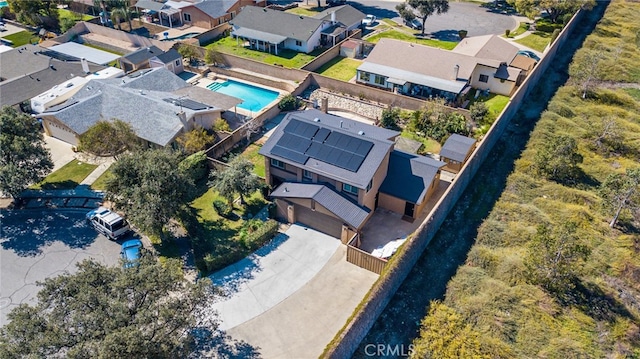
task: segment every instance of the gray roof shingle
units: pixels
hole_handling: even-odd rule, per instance
[[[395,150],[390,153],[387,176],[380,187],[379,191],[415,204],[421,204],[425,197],[428,189],[440,169],[447,164],[428,157],[403,152]]]
[[[165,52],[157,47],[152,45],[153,46],[143,48],[122,56],[122,58],[134,64],[139,64],[153,57],[158,56]]]
[[[298,15],[291,13],[264,8],[251,6],[247,6],[230,22],[234,29],[239,28],[244,28],[265,33],[271,34],[306,42],[321,26],[326,21],[319,19]]]
[[[322,206],[351,226],[355,228],[360,228],[365,222],[370,213],[369,209],[359,206],[340,194],[325,185],[302,183],[292,183],[286,182],[277,187],[270,195],[275,198],[305,198],[312,199],[318,204]]]
[[[216,19],[225,15],[230,8],[235,4],[236,4],[238,0],[205,0],[192,5],[208,15],[212,18]]]
[[[328,114],[314,109],[310,110],[289,113],[282,121],[260,150],[259,153],[267,157],[277,159],[292,165],[354,186],[358,188],[366,188],[383,161],[393,146],[393,142],[399,132],[378,127],[341,117]],[[288,123],[293,119],[312,124],[319,127],[356,137],[372,142],[373,146],[356,172],[351,171],[310,157],[304,164],[297,163],[282,157],[272,154],[272,150],[284,134],[284,130]]]
[[[168,51],[156,56],[156,58],[160,61],[165,64],[170,63],[174,61],[182,58],[178,51],[172,48]]]
[[[464,162],[470,150],[472,149],[476,142],[476,140],[472,138],[467,137],[457,134],[452,134],[447,140],[442,147],[440,152],[440,156],[456,161],[460,162]]]
[[[351,26],[355,24],[360,24],[366,15],[353,7],[349,5],[340,5],[342,6],[333,7],[325,10],[313,16],[314,18],[329,21],[331,20],[331,14],[335,12],[336,22],[341,23],[346,26]]]

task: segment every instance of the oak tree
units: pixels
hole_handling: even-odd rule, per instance
[[[241,156],[235,156],[229,163],[229,167],[222,170],[213,172],[210,180],[209,185],[219,192],[228,202],[232,207],[233,197],[236,193],[240,195],[241,204],[245,204],[244,196],[252,193],[260,189],[264,186],[264,181],[253,172],[253,163]]]
[[[407,0],[407,4],[417,12],[417,17],[421,19],[422,25],[421,35],[424,36],[425,32],[425,24],[428,17],[434,14],[442,14],[448,12],[449,8],[449,0]]]
[[[79,137],[79,149],[93,154],[99,156],[112,156],[116,159],[119,154],[132,149],[138,144],[138,139],[130,124],[118,119],[114,119],[110,121],[99,121],[94,124],[84,133]]]

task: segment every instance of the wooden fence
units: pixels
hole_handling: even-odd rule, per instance
[[[383,259],[375,257],[368,253],[357,248],[357,243],[359,239],[357,232],[347,244],[347,261],[377,274],[381,274],[384,268],[387,263],[387,261]]]

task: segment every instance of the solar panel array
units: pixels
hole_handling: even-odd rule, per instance
[[[197,111],[198,110],[202,110],[211,107],[205,104],[188,99],[183,99],[167,98],[163,100],[170,103],[171,103],[177,106],[179,106],[193,110]]]
[[[271,150],[272,154],[304,165],[310,157],[356,173],[373,146],[372,142],[334,131],[294,119],[289,122],[285,128],[282,136]]]

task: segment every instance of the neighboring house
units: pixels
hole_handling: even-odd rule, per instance
[[[23,112],[30,112],[30,99],[50,89],[85,72],[80,61],[74,58],[65,58],[61,60],[52,56],[56,56],[60,54],[35,45],[26,45],[4,52],[0,53],[0,106],[19,106]],[[88,64],[89,72],[96,72],[102,70],[103,66]]]
[[[334,45],[349,36],[350,32],[360,28],[362,24],[362,21],[366,15],[353,7],[349,5],[343,5],[341,6],[333,7],[323,11],[314,16],[314,18],[332,22],[332,27],[324,31],[330,38],[330,44]]]
[[[182,57],[176,49],[171,49],[168,51],[153,57],[149,59],[149,67],[152,68],[162,67],[172,72],[177,75],[184,71]]]
[[[472,138],[467,137],[457,134],[452,134],[445,142],[440,151],[440,159],[447,164],[446,170],[457,174],[468,159],[475,148],[476,140]]]
[[[511,67],[525,70],[524,75],[531,71],[537,63],[537,61],[529,57],[519,54],[519,48],[503,38],[496,35],[486,35],[482,36],[468,37],[459,42],[457,46],[451,51],[453,52],[485,59],[491,59],[506,63]]]
[[[166,53],[154,45],[149,47],[145,47],[125,55],[118,60],[121,69],[128,73],[151,67],[151,60],[155,58],[156,59],[155,64],[157,65],[162,64],[162,66],[172,71],[169,67],[165,66],[167,64],[163,61],[173,57],[175,63],[175,54],[173,48]],[[173,69],[182,68],[182,65],[174,65]]]
[[[34,97],[30,100],[31,106],[31,110],[36,113],[41,113],[54,106],[64,102],[76,93],[88,82],[93,79],[98,79],[115,78],[123,76],[124,72],[120,69],[110,67],[94,73],[92,73],[84,77],[75,77],[58,85],[54,86],[50,89]]]
[[[266,0],[205,0],[182,8],[182,21],[186,24],[203,28],[211,29],[221,24],[231,20],[246,6],[251,6],[264,7],[266,4]]]
[[[455,102],[470,87],[508,96],[514,91],[519,80],[522,70],[508,66],[506,62],[493,59],[485,59],[431,47],[385,38],[379,41],[363,63],[358,67],[356,81],[360,83],[397,92],[408,95],[425,98],[441,97],[450,102]]]
[[[267,183],[274,189],[271,195],[276,201],[278,217],[291,222],[298,222],[338,238],[345,242],[361,230],[375,209],[379,206],[415,217],[437,185],[439,168],[445,164],[424,157],[395,151],[394,142],[399,132],[378,127],[313,110],[308,110],[288,114],[259,151],[265,158]],[[394,190],[394,185],[399,183],[412,189],[410,194]],[[411,211],[405,209],[409,201],[415,205]],[[403,158],[410,158],[409,166],[403,162]]]
[[[74,145],[78,144],[78,137],[87,131],[92,125],[101,120],[119,119],[129,123],[137,135],[147,146],[160,147],[171,145],[177,136],[196,127],[211,129],[215,120],[221,118],[221,111],[235,107],[241,100],[201,88],[191,86],[171,72],[163,68],[143,70],[121,78],[90,80],[81,89],[65,102],[50,108],[40,115],[46,134]]]
[[[192,1],[176,1],[172,0],[166,1],[140,0],[135,3],[136,12],[141,13],[141,19],[144,18],[148,22],[157,22],[162,26],[166,26],[172,28],[182,26],[182,8],[192,5]]]
[[[232,27],[231,35],[235,38],[249,41],[251,48],[276,54],[283,49],[288,49],[300,52],[309,53],[318,47],[331,43],[336,36],[336,26],[329,21],[266,8],[246,7],[230,23]]]

